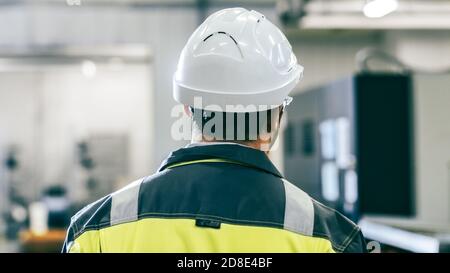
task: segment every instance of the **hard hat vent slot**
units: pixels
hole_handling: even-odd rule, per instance
[[[213,33],[209,35],[203,39],[203,43],[204,42],[214,35],[214,33]]]
[[[231,39],[236,46],[237,49],[239,53],[238,53],[240,56],[240,58],[243,58],[243,54],[241,49],[238,43],[234,37],[230,34],[226,32],[222,31],[218,31],[213,33],[212,33],[207,36],[203,39],[203,43],[204,43],[208,40],[214,36],[219,35],[224,35]]]
[[[238,44],[236,40],[235,40],[233,36],[226,32],[222,31],[218,31],[218,32],[213,33],[209,35],[203,39],[203,42],[205,42],[214,35],[219,34],[227,35],[228,37],[232,39],[234,43],[238,46]]]

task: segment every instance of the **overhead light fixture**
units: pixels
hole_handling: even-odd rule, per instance
[[[373,18],[379,18],[384,16],[394,11],[398,8],[398,1],[396,0],[367,0],[366,3],[363,8],[363,12],[366,17]]]

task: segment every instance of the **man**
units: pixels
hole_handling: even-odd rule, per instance
[[[281,31],[259,13],[239,8],[222,10],[212,15],[193,33],[183,51],[174,78],[174,98],[185,106],[185,112],[192,119],[193,131],[191,144],[174,152],[165,160],[156,174],[136,181],[124,188],[86,207],[73,217],[63,252],[365,252],[364,239],[359,228],[337,212],[319,203],[284,178],[267,157],[267,153],[275,140],[279,129],[280,118],[289,102],[288,95],[301,78],[303,70],[292,51],[289,43]]]

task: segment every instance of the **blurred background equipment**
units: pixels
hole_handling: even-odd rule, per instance
[[[0,224],[0,230],[10,240],[16,240],[20,231],[28,227],[28,220],[32,220],[27,213],[29,205],[41,198],[40,193],[46,191],[46,197],[42,200],[49,208],[50,233],[55,227],[64,231],[69,223],[67,217],[85,205],[113,191],[130,179],[147,174],[151,163],[152,101],[151,86],[151,63],[150,52],[145,46],[125,45],[93,49],[86,47],[70,47],[41,48],[19,51],[8,49],[1,52],[0,87],[0,129],[1,133],[0,144],[3,164],[0,170],[2,191],[1,210],[3,220]],[[67,202],[74,205],[67,212]],[[10,148],[12,142],[16,148]],[[150,153],[141,153],[142,149]]]
[[[450,93],[446,87],[450,80],[450,73],[432,72],[407,66],[386,53],[374,50],[365,50],[356,56],[361,73],[342,79],[297,95],[292,105],[284,142],[285,167],[286,175],[316,198],[340,211],[360,224],[368,239],[376,240],[390,247],[390,251],[435,252],[448,252],[450,243],[448,218],[449,210],[450,185],[446,179],[444,168],[448,159],[449,153],[440,149],[441,145],[446,147],[450,144],[448,134],[450,127],[440,122],[450,102]],[[397,69],[387,72],[371,71],[366,62],[369,57],[394,65]],[[437,193],[441,199],[436,201]]]
[[[83,186],[87,192],[87,199],[82,202],[89,203],[99,199],[107,194],[112,192],[119,187],[118,183],[121,183],[122,179],[126,179],[127,174],[129,173],[128,160],[129,156],[128,139],[126,135],[102,134],[90,136],[86,141],[79,142],[78,148],[79,163],[85,174],[85,181]]]
[[[139,178],[153,173],[168,153],[188,143],[172,138],[171,129],[178,116],[174,115],[175,102],[170,91],[179,55],[189,36],[208,15],[220,9],[239,6],[261,12],[285,33],[298,60],[305,68],[303,80],[293,92],[296,98],[288,108],[286,130],[280,133],[280,145],[270,155],[276,165],[295,183],[311,194],[361,222],[370,239],[383,242],[383,251],[444,251],[446,235],[450,234],[450,79],[450,0],[247,0],[243,1],[201,0],[84,0],[75,1],[43,0],[0,1],[0,252],[23,251],[43,251],[40,242],[50,242],[48,251],[56,251],[69,215],[91,202]],[[47,232],[39,235],[30,231],[30,205],[36,201],[48,208]],[[421,236],[428,236],[429,247],[423,247]],[[400,233],[396,229],[410,233]]]
[[[65,188],[60,186],[50,186],[44,193],[42,200],[43,205],[47,208],[48,218],[48,228],[53,229],[64,229],[70,224],[71,210],[71,203],[67,196]]]
[[[17,184],[17,171],[20,166],[18,155],[18,149],[14,146],[10,146],[7,150],[5,159],[4,160],[5,174],[0,184],[1,188],[0,195],[2,196],[0,201],[1,205],[0,210],[2,207],[1,214],[5,222],[5,230],[6,238],[12,239],[16,239],[17,235],[21,228],[25,226],[28,218],[26,207],[27,203],[18,191]]]
[[[412,216],[414,212],[413,148],[412,91],[410,75],[380,74],[361,73],[329,84],[295,96],[289,114],[288,128],[285,137],[285,174],[289,179],[321,201],[337,209],[357,222],[359,216],[368,214],[383,215]]]
[[[42,197],[39,201],[31,203],[29,207],[29,228],[21,230],[19,238],[20,242],[20,250],[27,252],[60,252],[62,244],[64,241],[66,234],[66,229],[70,222],[70,218],[73,213],[70,202],[67,197],[64,188],[60,186],[52,186],[45,190]]]

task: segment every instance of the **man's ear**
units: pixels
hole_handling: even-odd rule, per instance
[[[185,114],[189,117],[192,117],[192,112],[190,111],[190,107],[188,105],[184,105],[184,110]]]

